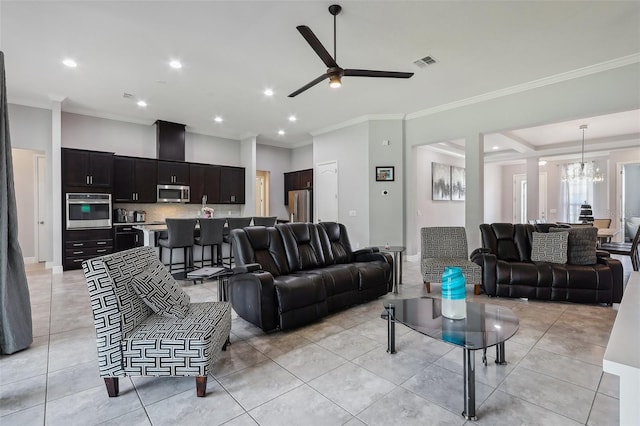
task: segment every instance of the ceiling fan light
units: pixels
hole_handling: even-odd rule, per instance
[[[329,77],[330,84],[329,84],[331,88],[340,88],[341,86],[341,79],[339,75],[334,75]]]

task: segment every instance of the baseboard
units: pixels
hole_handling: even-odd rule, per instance
[[[406,255],[403,257],[407,260],[405,261],[419,261],[420,259],[420,252],[416,253],[418,254],[412,255]]]
[[[25,264],[30,264],[37,263],[35,257],[25,257],[24,256],[23,261]]]
[[[63,268],[61,265],[57,265],[57,266],[51,261],[47,261],[45,264],[45,268],[47,269],[51,269],[53,274],[59,274],[63,273]]]

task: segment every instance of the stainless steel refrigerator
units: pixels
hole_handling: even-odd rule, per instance
[[[294,190],[288,192],[288,208],[290,220],[292,222],[311,222],[312,218],[311,209],[311,190]]]

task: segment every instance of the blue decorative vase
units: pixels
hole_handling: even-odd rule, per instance
[[[442,289],[442,316],[453,319],[461,319],[466,318],[466,293],[465,280],[461,267],[446,267],[441,279]]]

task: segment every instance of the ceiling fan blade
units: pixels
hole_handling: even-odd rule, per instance
[[[329,73],[325,73],[315,79],[304,86],[295,91],[288,95],[288,97],[294,97],[319,83],[329,77]]]
[[[297,29],[328,68],[338,67],[337,63],[331,55],[325,48],[312,31],[309,27],[303,25],[299,25]]]
[[[368,70],[354,69],[344,69],[344,76],[374,77],[391,78],[408,78],[412,77],[415,73],[405,72],[383,71]]]

